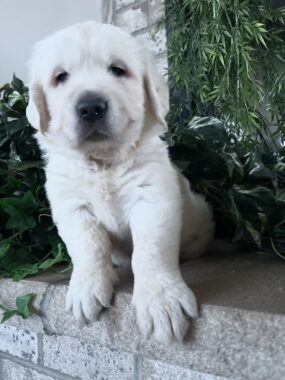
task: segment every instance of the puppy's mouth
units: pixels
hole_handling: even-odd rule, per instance
[[[110,139],[112,136],[109,125],[106,121],[100,121],[100,123],[97,122],[92,125],[89,124],[87,125],[80,123],[79,128],[79,141],[80,143],[89,142],[95,142]]]

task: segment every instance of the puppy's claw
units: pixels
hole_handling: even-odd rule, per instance
[[[98,319],[103,308],[111,306],[111,300],[113,292],[113,281],[116,280],[116,275],[112,272],[114,268],[111,268],[107,271],[101,270],[97,272],[89,270],[89,273],[80,274],[79,272],[74,271],[72,275],[66,298],[66,311],[72,311],[74,316],[77,321],[94,321]]]
[[[188,289],[188,292],[186,292],[181,296],[180,300],[180,304],[182,308],[186,315],[187,315],[191,318],[194,319],[198,318],[198,308],[195,295],[194,294],[191,289]]]
[[[197,306],[196,299],[193,293],[187,286],[182,279],[178,282],[176,278],[173,285],[168,281],[166,286],[160,283],[152,283],[144,289],[143,285],[135,290],[133,300],[137,310],[138,325],[143,336],[147,338],[152,335],[158,341],[164,344],[168,344],[176,340],[182,342],[186,334],[189,327],[189,322],[185,314],[191,317],[197,317]]]

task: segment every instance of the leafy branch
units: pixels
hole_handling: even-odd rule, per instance
[[[167,19],[168,35],[169,68],[174,99],[178,93],[180,105],[171,119],[174,125],[182,122],[186,114],[191,116],[196,115],[203,116],[214,115],[231,126],[239,135],[246,136],[270,123],[278,126],[281,138],[284,138],[285,104],[285,9],[273,9],[271,2],[264,0],[243,0],[239,1],[223,0],[204,1],[194,0],[170,0],[165,2]]]
[[[70,262],[63,243],[59,237],[52,221],[49,205],[45,194],[44,187],[45,178],[40,151],[34,138],[34,130],[29,124],[25,115],[28,99],[28,90],[18,78],[14,77],[12,83],[4,86],[0,89],[0,213],[0,277],[9,276],[15,280],[19,280],[40,270],[45,270],[58,263]]]

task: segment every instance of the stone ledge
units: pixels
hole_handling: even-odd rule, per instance
[[[182,265],[184,277],[196,294],[200,303],[200,318],[194,321],[184,344],[175,343],[167,347],[152,341],[147,341],[142,338],[137,327],[134,309],[131,304],[132,276],[128,270],[119,270],[121,282],[116,292],[112,308],[103,313],[99,321],[89,326],[78,326],[70,314],[66,314],[64,307],[65,295],[67,288],[66,279],[57,275],[40,277],[16,283],[6,280],[0,280],[0,302],[9,306],[17,295],[32,291],[37,294],[35,301],[35,307],[40,314],[26,321],[14,317],[6,324],[18,326],[49,335],[56,334],[103,346],[108,350],[115,350],[142,357],[146,360],[157,361],[157,365],[153,365],[159,373],[161,363],[167,363],[175,373],[177,367],[194,372],[229,378],[281,380],[285,370],[284,358],[285,354],[285,296],[284,263],[279,259],[248,254],[222,256],[208,256]]]

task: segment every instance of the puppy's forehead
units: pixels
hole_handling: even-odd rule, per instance
[[[50,72],[56,67],[61,67],[66,70],[84,66],[86,64],[109,65],[113,63],[120,62],[124,63],[134,71],[139,72],[142,68],[142,50],[141,46],[136,39],[117,27],[110,25],[91,22],[75,25],[62,30],[47,38],[36,45],[32,62],[39,68],[44,69],[45,73]]]

